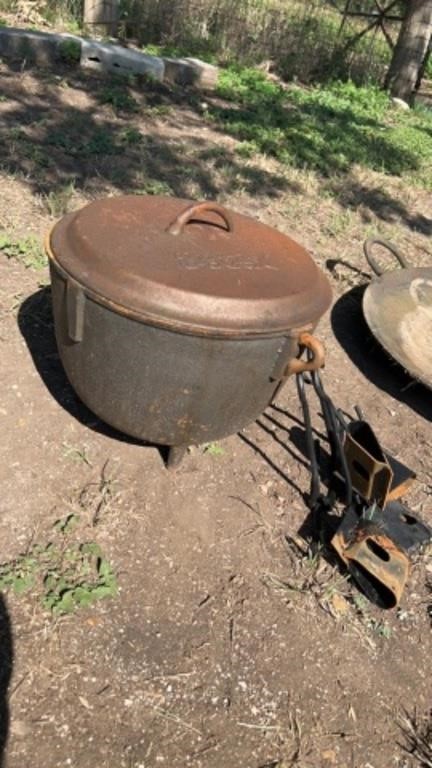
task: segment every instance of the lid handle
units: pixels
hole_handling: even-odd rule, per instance
[[[218,214],[225,224],[228,232],[233,232],[233,222],[231,214],[222,206],[214,202],[202,202],[204,203],[193,204],[181,213],[176,218],[167,229],[168,232],[173,235],[178,235],[182,233],[185,225],[193,219],[197,219],[203,212],[210,212]]]
[[[406,260],[395,245],[386,240],[379,238],[369,238],[364,242],[363,247],[364,253],[367,261],[377,276],[383,276],[383,271],[372,254],[372,249],[375,245],[379,245],[388,250],[397,260],[402,268],[407,269],[409,266]]]

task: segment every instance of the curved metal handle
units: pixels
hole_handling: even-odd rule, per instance
[[[377,276],[381,276],[385,270],[381,269],[372,254],[372,247],[376,245],[380,245],[391,252],[397,260],[402,268],[407,269],[409,265],[398,249],[393,244],[386,240],[378,238],[369,238],[363,243],[363,248],[366,259],[368,263]]]
[[[178,235],[182,233],[185,226],[188,222],[199,217],[200,214],[206,212],[210,212],[218,214],[225,224],[228,232],[233,232],[233,222],[231,214],[222,206],[214,202],[204,202],[202,203],[194,204],[179,214],[175,220],[170,225],[167,230],[171,235]]]
[[[324,366],[325,358],[325,350],[323,345],[318,339],[308,332],[304,332],[299,335],[298,340],[299,346],[304,347],[309,351],[309,359],[307,360],[296,358],[289,362],[285,371],[285,377],[295,374],[316,371]]]

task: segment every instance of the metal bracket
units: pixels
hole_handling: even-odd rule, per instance
[[[382,608],[387,609],[394,608],[399,602],[409,574],[409,562],[408,558],[388,535],[380,524],[379,513],[368,517],[369,510],[365,510],[361,517],[353,505],[346,510],[339,528],[331,541],[332,545],[346,565],[353,578],[370,600]],[[374,510],[379,510],[375,505]]]
[[[406,553],[414,551],[431,540],[432,530],[425,524],[416,518],[408,507],[400,502],[394,501],[387,504],[383,511],[376,503],[364,507],[360,513],[354,504],[346,510],[339,527],[332,539],[332,545],[346,565],[353,577],[368,597],[383,608],[393,608],[399,603],[409,572],[409,561]]]
[[[397,499],[405,493],[412,484],[416,476],[415,472],[387,452],[383,450],[371,427],[365,420],[354,420],[347,424],[344,449],[354,489],[365,501],[375,501],[383,509],[388,501]]]

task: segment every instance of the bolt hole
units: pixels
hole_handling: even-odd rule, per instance
[[[401,519],[405,524],[410,525],[415,525],[417,522],[416,518],[408,514],[404,513],[401,514]]]
[[[382,547],[373,539],[367,537],[366,544],[372,553],[385,562],[387,562],[390,560],[390,556],[388,552]]]

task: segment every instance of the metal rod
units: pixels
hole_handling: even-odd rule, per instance
[[[316,506],[320,493],[320,483],[319,468],[315,444],[313,437],[312,426],[309,407],[305,390],[305,380],[303,374],[296,374],[296,384],[300,402],[302,407],[304,422],[307,447],[309,457],[311,474],[311,481],[309,499],[309,506],[312,510]]]

